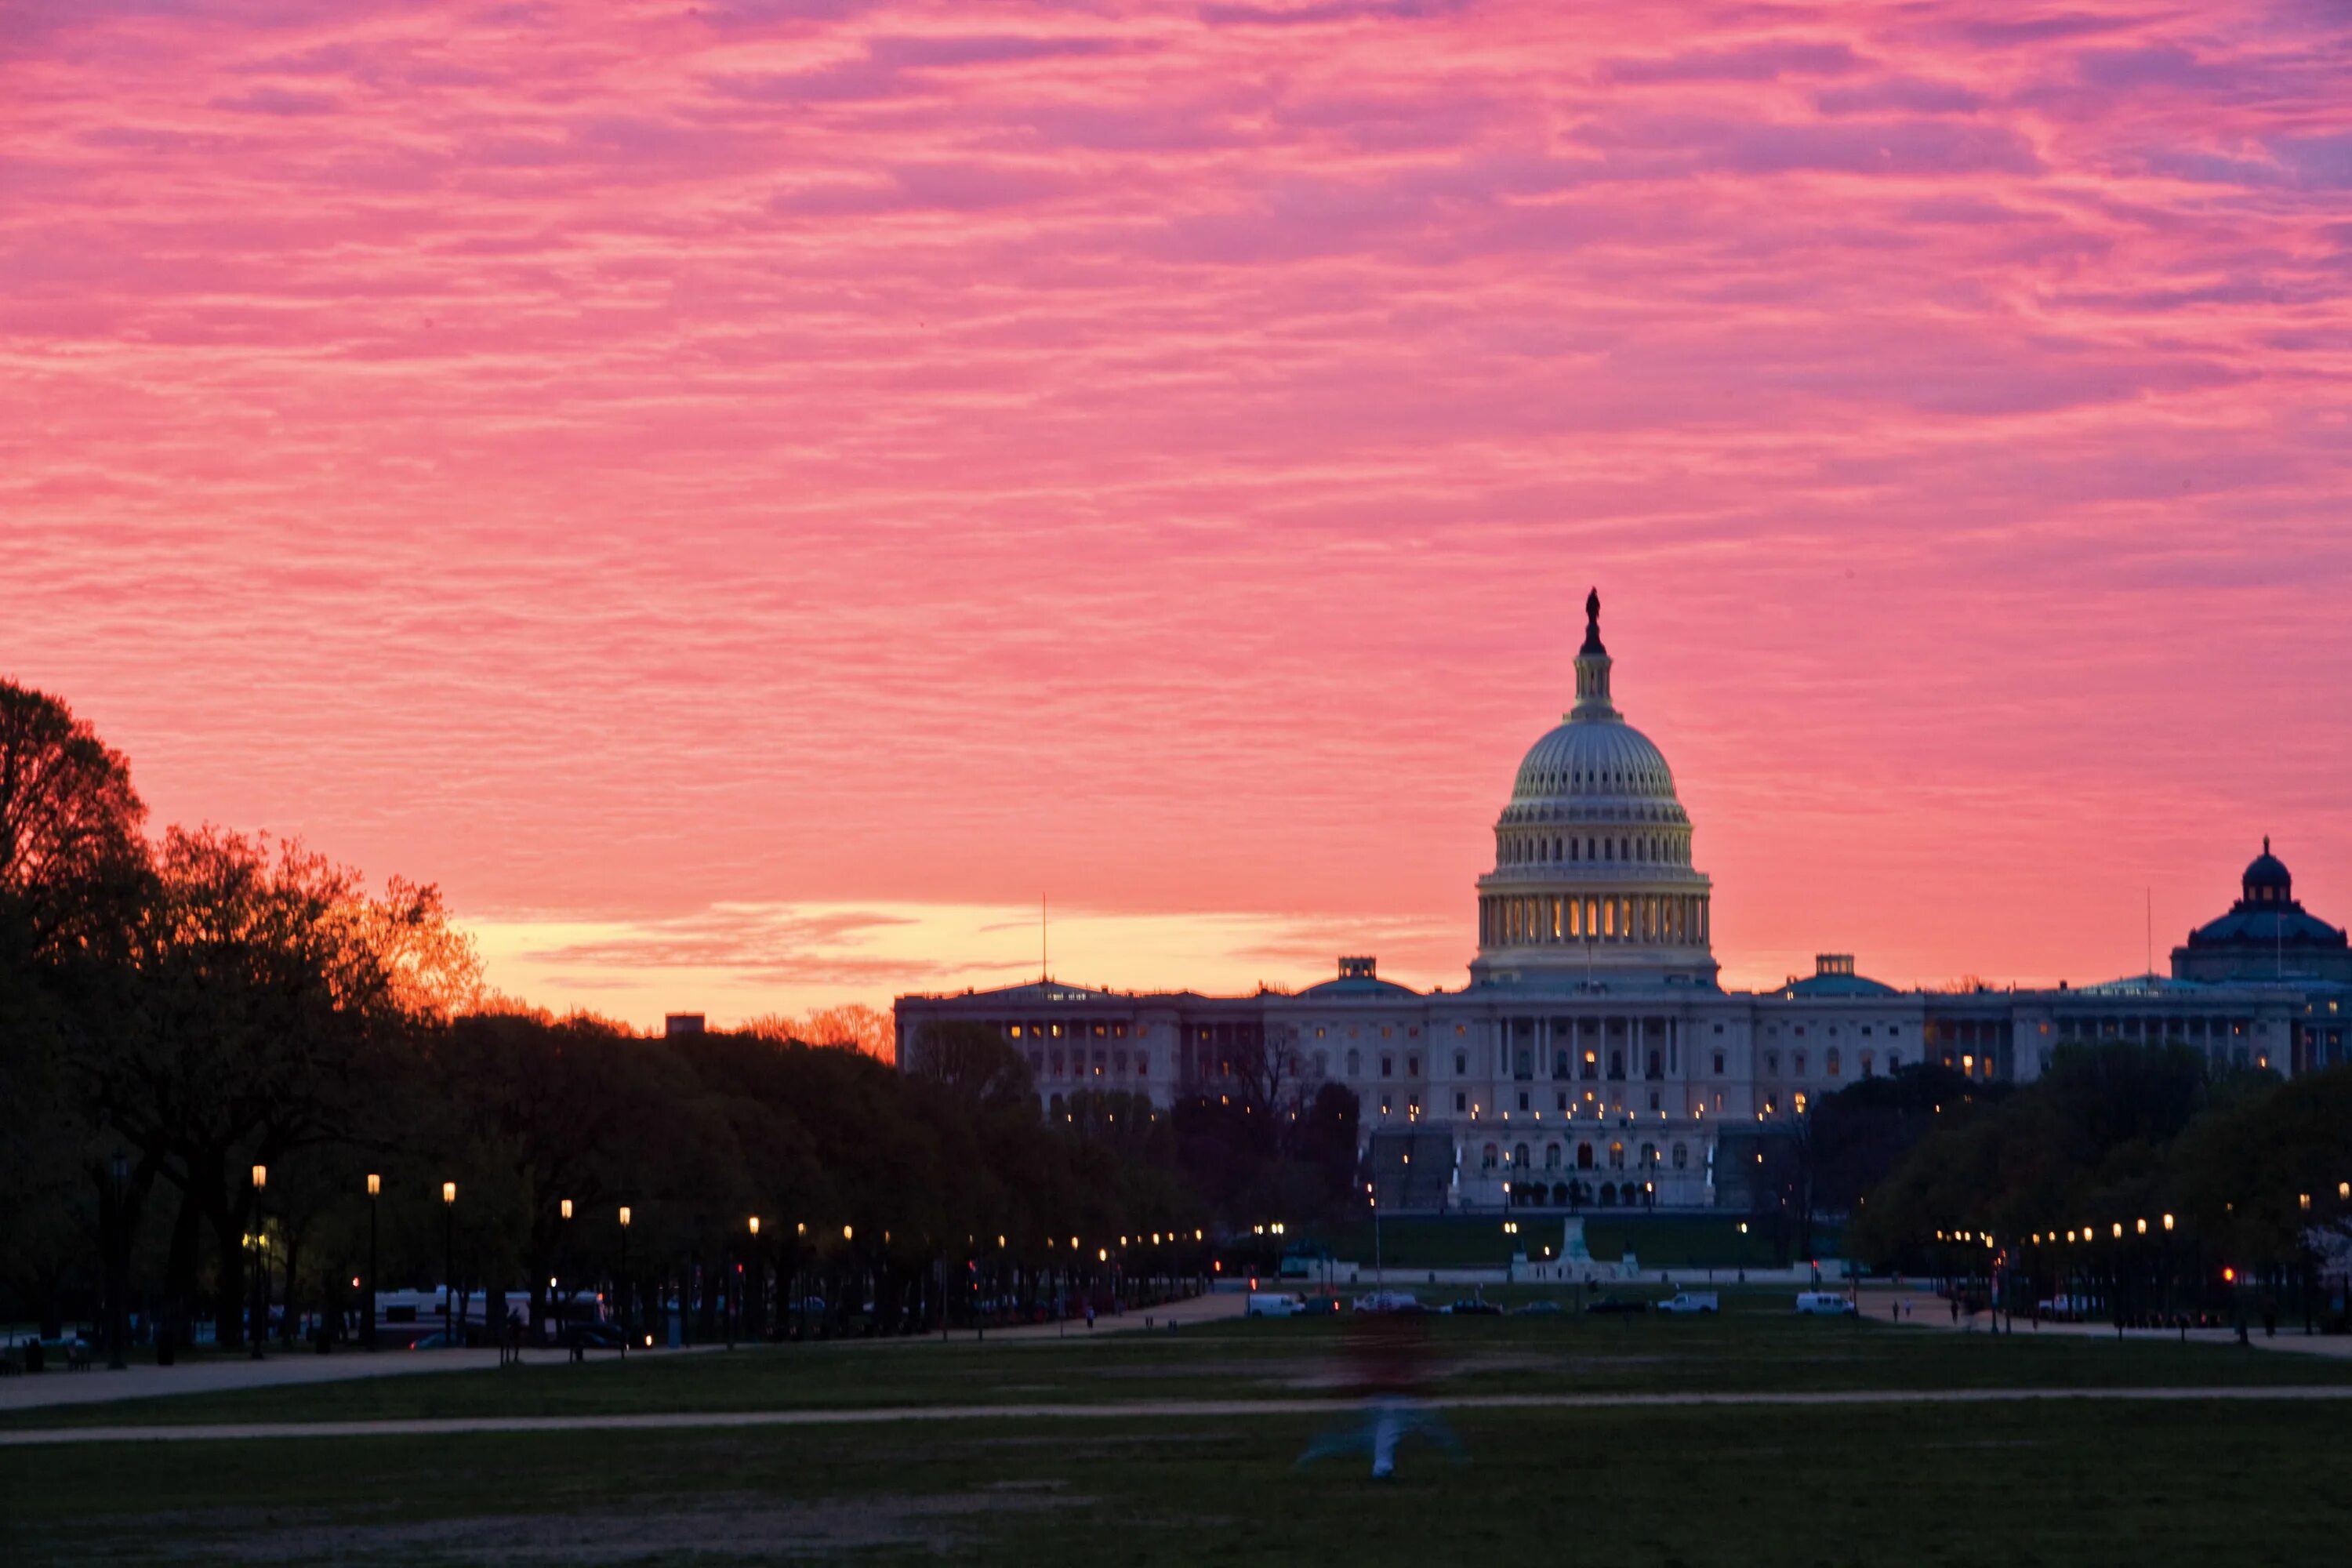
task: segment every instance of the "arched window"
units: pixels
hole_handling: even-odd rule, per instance
[[[1523,1169],[1529,1164],[1529,1146],[1523,1142],[1516,1145],[1513,1152],[1513,1160],[1515,1164]]]
[[[1642,1166],[1645,1168],[1654,1167],[1658,1163],[1659,1152],[1654,1144],[1646,1142],[1642,1145],[1640,1157]]]
[[[1148,1077],[1150,1073],[1150,1053],[1146,1051],[1138,1051],[1134,1058],[1135,1071],[1138,1077]]]
[[[1841,1074],[1841,1053],[1837,1047],[1830,1047],[1826,1053],[1826,1068],[1829,1075],[1834,1078]]]
[[[1409,1078],[1418,1078],[1421,1074],[1420,1058],[1415,1054],[1409,1054],[1406,1060],[1406,1073]]]
[[[1612,1142],[1610,1148],[1609,1158],[1610,1168],[1613,1170],[1623,1170],[1625,1152],[1622,1142]]]
[[[1616,1188],[1612,1184],[1603,1183],[1599,1185],[1599,1204],[1604,1207],[1614,1206],[1616,1199]]]
[[[1490,1171],[1496,1167],[1499,1158],[1499,1147],[1494,1143],[1488,1143],[1484,1146],[1483,1152],[1482,1168]]]
[[[1360,1076],[1360,1058],[1358,1050],[1350,1049],[1346,1056],[1346,1069],[1348,1077],[1352,1079]]]
[[[1552,1171],[1558,1170],[1561,1164],[1561,1147],[1557,1142],[1546,1145],[1545,1157],[1545,1169]]]
[[[1584,1142],[1578,1144],[1576,1162],[1578,1169],[1584,1170],[1592,1170],[1595,1166],[1594,1146],[1589,1142]]]
[[[1678,1171],[1687,1169],[1688,1158],[1688,1150],[1685,1144],[1678,1142],[1673,1146],[1673,1167]]]

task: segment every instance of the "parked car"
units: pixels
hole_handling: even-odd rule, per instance
[[[1361,1313],[1417,1313],[1425,1310],[1412,1292],[1384,1290],[1372,1292],[1355,1298],[1352,1310]]]
[[[1247,1300],[1246,1316],[1253,1318],[1286,1318],[1304,1315],[1306,1310],[1305,1300],[1297,1295],[1280,1292],[1252,1292]]]
[[[601,1321],[581,1321],[565,1325],[562,1331],[563,1342],[568,1344],[575,1341],[587,1349],[603,1350],[620,1350],[625,1342],[619,1329],[611,1323]]]
[[[1560,1303],[1555,1300],[1544,1299],[1528,1302],[1515,1309],[1514,1315],[1525,1316],[1540,1315],[1561,1315],[1564,1310]]]
[[[2087,1321],[2094,1310],[2092,1300],[2084,1296],[2066,1295],[2042,1300],[2037,1304],[2037,1311],[2042,1318],[2057,1321]]]
[[[1306,1316],[1338,1315],[1342,1310],[1343,1303],[1336,1294],[1326,1293],[1318,1295],[1308,1295],[1303,1299],[1303,1309]]]
[[[1795,1310],[1801,1315],[1854,1316],[1858,1311],[1857,1303],[1841,1292],[1802,1292],[1796,1297]]]
[[[1444,1310],[1450,1315],[1503,1315],[1503,1309],[1486,1300],[1480,1295],[1470,1298],[1457,1300]]]
[[[1587,1304],[1585,1310],[1586,1313],[1613,1315],[1643,1313],[1649,1310],[1649,1302],[1642,1299],[1604,1294]]]
[[[1719,1311],[1719,1293],[1711,1291],[1699,1292],[1679,1291],[1673,1297],[1658,1305],[1658,1311],[1671,1314],[1716,1313]]]

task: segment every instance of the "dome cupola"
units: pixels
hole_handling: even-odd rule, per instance
[[[2292,878],[2286,867],[2271,853],[2271,839],[2266,835],[2263,841],[2263,852],[2246,867],[2242,882],[2242,896],[2246,904],[2292,902]]]

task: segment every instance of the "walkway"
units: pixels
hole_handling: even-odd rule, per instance
[[[1878,1322],[1899,1322],[1906,1327],[1964,1332],[1989,1332],[1989,1314],[1952,1318],[1949,1302],[1927,1287],[1907,1289],[1866,1286],[1858,1294],[1860,1316]],[[2290,1325],[2283,1321],[2275,1336],[2265,1336],[2258,1321],[2250,1325],[2249,1344],[2255,1348],[2341,1359],[2352,1358],[2352,1335],[2305,1334],[2299,1321]],[[2112,1322],[2042,1321],[2037,1327],[2029,1317],[2015,1320],[2016,1331],[2022,1336],[2054,1335],[2116,1340],[2119,1336]],[[2176,1329],[2125,1329],[2120,1338],[2137,1342],[2184,1342],[2182,1331]],[[2237,1337],[2233,1328],[2188,1330],[2185,1343],[2233,1344]],[[1897,1318],[1891,1310],[1907,1300],[1913,1308],[1909,1316]],[[2004,1317],[2002,1331],[2005,1336],[2011,1321]]]
[[[1346,1400],[1295,1398],[1127,1401],[1090,1404],[986,1405],[728,1412],[108,1426],[0,1431],[0,1448],[115,1442],[218,1441],[596,1431],[612,1432],[843,1426],[910,1422],[1231,1419],[1328,1413],[1350,1407]],[[2352,1401],[2352,1384],[2256,1387],[2030,1388],[1759,1393],[1436,1396],[1422,1403],[1452,1410],[1605,1410],[1653,1408],[1800,1407],[1909,1405],[1934,1405],[2043,1402]]]
[[[235,1356],[188,1360],[170,1368],[143,1363],[120,1371],[57,1372],[0,1379],[0,1413],[72,1405],[404,1375],[496,1369],[499,1361],[496,1348],[476,1350],[386,1350],[373,1354],[352,1349],[327,1355],[288,1350],[274,1352],[258,1361]],[[1240,1317],[1246,1305],[1245,1294],[1225,1292],[1097,1320],[1094,1335],[1167,1330],[1171,1326]],[[1090,1331],[1081,1322],[1025,1325],[988,1331],[985,1343],[1036,1343],[1087,1337]],[[937,1339],[905,1338],[821,1342],[836,1349],[879,1349],[939,1342]],[[523,1351],[526,1365],[558,1364],[568,1361],[567,1350]],[[649,1352],[663,1357],[721,1349],[708,1343],[685,1350]],[[952,1334],[953,1342],[971,1344],[978,1336],[966,1330]],[[595,1361],[613,1360],[613,1352],[597,1352]]]

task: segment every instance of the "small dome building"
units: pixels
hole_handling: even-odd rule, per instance
[[[1571,710],[1526,754],[1496,828],[1496,867],[1478,880],[1479,949],[1471,969],[1474,984],[1660,984],[1715,989],[1717,972],[1709,943],[1711,881],[1692,864],[1692,823],[1678,799],[1671,770],[1658,747],[1621,716],[1611,697],[1611,660],[1599,631],[1598,591],[1587,599],[1588,626],[1575,662],[1577,700]]]
[[[2173,978],[2199,982],[2317,980],[2352,985],[2352,952],[2346,932],[2306,912],[2293,897],[2292,878],[2285,865],[2272,853],[2270,839],[2264,837],[2262,853],[2250,862],[2242,877],[2242,895],[2226,914],[2191,931],[2185,944],[2172,951]]]

